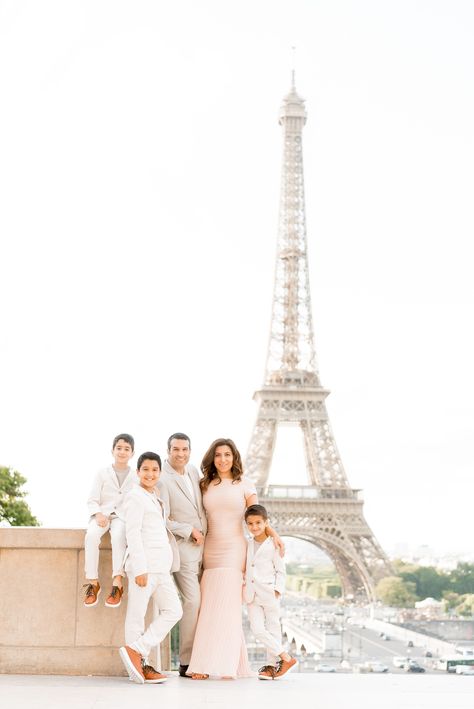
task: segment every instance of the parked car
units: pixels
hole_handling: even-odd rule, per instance
[[[336,672],[336,668],[333,666],[326,663],[320,663],[314,667],[316,672],[320,672],[329,673]]]
[[[424,653],[424,657],[428,658],[432,658],[433,656],[431,651],[427,650]]]
[[[474,675],[474,666],[468,665],[460,665],[456,667],[456,674],[463,675]]]
[[[395,656],[392,660],[394,667],[399,668],[404,668],[406,663],[408,663],[409,659],[409,658],[405,657]]]
[[[425,672],[425,668],[420,665],[417,661],[413,660],[409,660],[405,667],[405,671],[408,672],[419,673],[423,673]]]
[[[388,672],[388,666],[387,666],[381,662],[377,661],[369,661],[365,664],[370,670],[371,672],[376,673],[383,673]]]

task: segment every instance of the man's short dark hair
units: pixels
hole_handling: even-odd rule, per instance
[[[140,469],[142,465],[145,460],[151,460],[157,462],[159,466],[161,472],[161,459],[159,455],[157,453],[153,452],[146,452],[142,454],[141,454],[137,462],[137,470],[141,470]]]
[[[261,516],[265,521],[268,520],[268,514],[266,509],[263,505],[255,504],[250,506],[246,509],[244,517],[246,522],[249,516]]]
[[[168,438],[167,446],[167,450],[170,451],[171,445],[171,441],[174,439],[182,440],[186,440],[189,445],[190,450],[191,448],[191,442],[189,436],[181,432],[177,432],[173,434]]]
[[[131,435],[126,433],[123,433],[116,436],[115,437],[113,441],[112,449],[113,451],[115,447],[120,440],[124,441],[131,446],[132,452],[134,452],[134,445],[135,447],[134,439]]]

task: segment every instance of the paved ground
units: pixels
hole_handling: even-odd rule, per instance
[[[125,678],[0,675],[0,709],[132,709],[222,709],[346,709],[474,709],[474,677],[435,675],[401,675],[301,674],[293,673],[285,680],[277,682],[265,682],[254,679],[240,680],[208,680],[200,683],[173,676],[164,685],[135,685]]]

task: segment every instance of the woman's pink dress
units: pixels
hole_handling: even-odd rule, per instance
[[[224,479],[217,485],[211,483],[202,497],[208,520],[208,531],[205,541],[203,562],[204,570],[201,582],[201,605],[188,673],[196,673],[224,677],[246,677],[253,676],[249,663],[242,626],[242,589],[247,545],[243,531],[243,518],[248,498],[257,493],[253,484],[244,478],[237,483]]]

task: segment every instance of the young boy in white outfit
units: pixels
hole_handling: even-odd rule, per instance
[[[130,434],[122,433],[114,438],[112,448],[113,464],[99,471],[95,477],[87,502],[90,518],[85,538],[85,574],[86,578],[84,604],[88,608],[96,606],[101,589],[98,578],[99,548],[102,536],[110,529],[112,553],[112,589],[105,602],[106,607],[116,608],[120,606],[123,593],[123,563],[126,549],[125,524],[123,513],[123,504],[125,496],[136,483],[136,476],[128,464],[134,453],[134,439]]]
[[[245,520],[249,531],[253,538],[248,541],[244,594],[251,628],[257,640],[267,648],[267,664],[259,670],[258,676],[260,680],[281,679],[298,661],[285,652],[282,644],[279,600],[284,589],[286,572],[284,562],[274,544],[272,538],[267,536],[265,530],[268,525],[268,515],[264,506],[256,504],[248,507],[245,513]]]
[[[126,534],[128,549],[125,567],[128,575],[128,602],[125,626],[125,645],[119,650],[122,661],[131,679],[137,683],[162,683],[168,678],[157,671],[146,661],[152,649],[158,646],[182,615],[182,608],[171,574],[179,569],[179,552],[173,534],[167,529],[165,505],[155,492],[161,469],[161,460],[158,454],[148,451],[139,457],[137,465],[139,484],[128,495],[125,507]],[[153,599],[153,620],[145,630],[145,616],[150,599]]]

